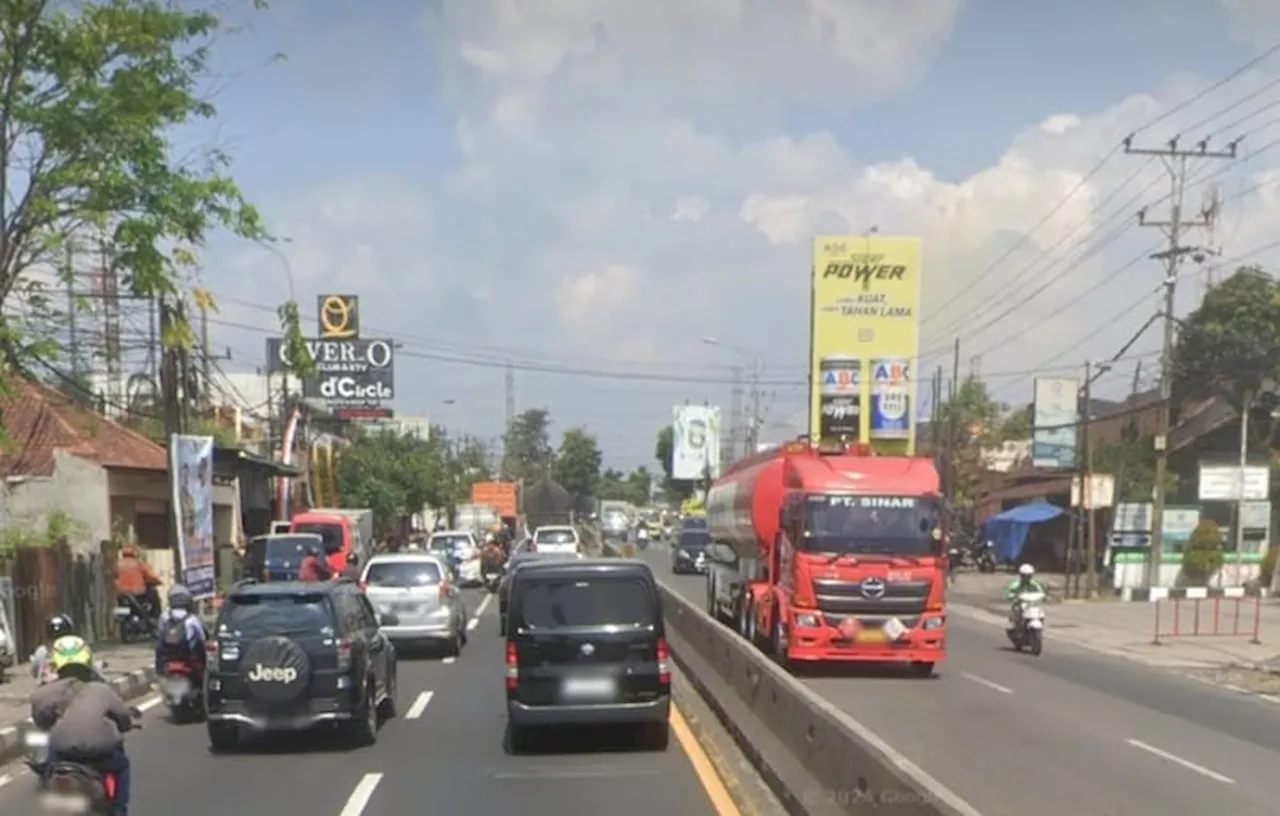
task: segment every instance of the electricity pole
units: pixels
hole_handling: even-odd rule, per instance
[[[760,382],[761,366],[759,358],[752,357],[750,367],[750,409],[746,437],[744,456],[749,456],[755,453],[758,443],[758,432],[762,423],[761,410],[761,397]]]
[[[1210,151],[1206,141],[1199,142],[1192,151],[1179,149],[1176,136],[1161,148],[1134,148],[1131,135],[1123,143],[1126,154],[1160,157],[1171,179],[1171,204],[1169,221],[1148,221],[1145,209],[1139,212],[1140,225],[1160,228],[1166,235],[1169,244],[1164,251],[1151,255],[1153,259],[1165,261],[1164,300],[1164,328],[1161,359],[1160,394],[1158,432],[1154,441],[1156,457],[1150,552],[1146,564],[1146,587],[1158,586],[1160,560],[1163,549],[1162,528],[1166,499],[1165,487],[1171,414],[1172,382],[1172,359],[1175,341],[1174,309],[1178,267],[1182,256],[1198,251],[1196,247],[1181,245],[1182,234],[1185,229],[1207,227],[1211,219],[1205,216],[1195,221],[1184,219],[1182,209],[1189,160],[1199,158],[1236,159],[1238,141],[1229,142],[1226,150]]]
[[[955,504],[956,496],[957,469],[956,464],[956,453],[958,426],[958,413],[957,400],[960,388],[959,378],[960,362],[960,338],[956,337],[954,343],[952,371],[948,404],[946,454],[945,458],[946,466],[944,474],[945,483],[945,495],[949,505]]]

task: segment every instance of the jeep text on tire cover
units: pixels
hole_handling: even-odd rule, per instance
[[[247,674],[247,679],[254,682],[277,682],[285,684],[291,683],[298,678],[298,671],[293,668],[275,668],[265,667],[260,663],[255,665],[251,673]]]

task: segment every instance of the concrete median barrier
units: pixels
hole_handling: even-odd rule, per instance
[[[861,724],[802,684],[752,645],[660,581],[669,642],[681,672],[705,700],[790,813],[817,816],[846,813],[864,814],[876,808],[902,816],[981,816],[972,807]],[[620,557],[619,548],[607,546],[604,553]],[[904,678],[903,682],[923,682]]]

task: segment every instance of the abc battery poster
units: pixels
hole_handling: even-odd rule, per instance
[[[814,241],[812,286],[810,392],[810,436],[815,439],[836,437],[870,443],[884,453],[914,453],[916,394],[915,366],[918,358],[921,245],[919,237],[819,236]]]

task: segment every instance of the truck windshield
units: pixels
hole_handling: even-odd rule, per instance
[[[801,546],[804,551],[837,554],[886,554],[913,557],[929,555],[934,551],[933,533],[939,526],[939,504],[937,498],[914,496],[877,496],[815,495],[808,498],[804,530]]]

